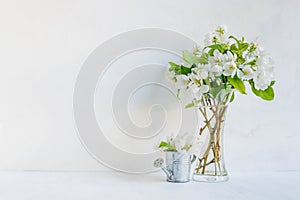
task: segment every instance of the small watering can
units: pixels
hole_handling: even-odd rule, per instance
[[[166,167],[162,167],[164,162],[163,158],[159,158],[154,161],[154,165],[155,167],[159,167],[166,173],[167,177],[167,181],[172,182],[181,183],[188,182],[190,181],[190,177],[191,159],[189,154],[185,152],[166,151],[165,153],[166,157]]]

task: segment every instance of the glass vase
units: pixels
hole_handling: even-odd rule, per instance
[[[222,104],[218,105],[213,105],[199,106],[198,109],[201,116],[201,122],[199,134],[203,137],[206,137],[206,142],[205,146],[204,151],[201,155],[197,157],[197,161],[193,176],[193,181],[214,182],[220,182],[228,180],[228,174],[225,166],[223,146],[223,132],[225,120],[226,113],[228,108],[228,104]]]

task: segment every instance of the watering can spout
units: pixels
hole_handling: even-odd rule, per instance
[[[161,168],[165,173],[167,175],[167,179],[170,181],[174,180],[173,179],[173,175],[172,171],[164,167],[161,167]]]
[[[161,158],[159,158],[155,160],[154,163],[154,167],[160,167],[167,176],[167,180],[172,181],[174,179],[173,176],[173,172],[165,167],[162,167],[162,166],[164,162],[165,161]]]

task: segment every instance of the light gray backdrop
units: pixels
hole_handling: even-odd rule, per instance
[[[276,65],[276,98],[274,102],[265,102],[253,96],[250,91],[248,96],[239,95],[231,106],[227,117],[225,145],[226,149],[226,161],[229,171],[236,170],[299,170],[300,136],[300,96],[299,65],[300,61],[299,38],[300,4],[298,0],[277,1],[265,0],[253,0],[249,1],[227,0],[204,1],[196,0],[191,1],[173,0],[164,1],[160,0],[104,0],[47,0],[43,1],[35,0],[0,0],[0,169],[35,170],[108,170],[99,164],[85,151],[75,133],[72,110],[72,96],[75,80],[82,64],[91,51],[104,41],[121,32],[144,27],[155,27],[166,28],[181,32],[201,43],[205,33],[209,31],[219,24],[227,24],[229,31],[238,36],[245,35],[248,39],[255,40],[257,36],[265,48],[274,58]]]

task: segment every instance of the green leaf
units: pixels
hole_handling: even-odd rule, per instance
[[[171,67],[170,66],[169,71],[174,71],[176,75],[186,75],[190,73],[191,73],[191,68],[186,67],[182,65],[177,65],[176,63],[170,62],[169,63]],[[191,66],[194,67],[194,65]]]
[[[255,65],[257,61],[257,58],[254,59],[244,64],[247,65]]]
[[[248,49],[249,45],[248,43],[242,43],[239,48],[240,53],[243,54],[241,53]]]
[[[168,62],[171,67],[175,67],[179,66],[179,65],[173,62]]]
[[[242,94],[246,94],[246,91],[244,83],[242,80],[235,76],[234,78],[230,77],[227,77],[229,82],[230,82],[230,84]]]
[[[170,71],[176,71],[176,69],[180,66],[178,64],[171,62],[169,62],[170,67],[169,70]]]
[[[221,90],[225,88],[224,85],[222,85],[214,87],[209,90],[209,93],[213,95],[214,98],[216,98],[216,97],[219,93]]]
[[[270,86],[273,86],[274,85],[276,81],[271,81]]]
[[[249,81],[249,82],[251,86],[251,88],[253,92],[256,96],[260,97],[265,100],[269,101],[273,100],[275,95],[274,92],[274,91],[271,85],[265,90],[257,90],[254,85],[254,82],[253,81]]]
[[[245,61],[245,59],[241,57],[238,57],[237,60],[238,63],[243,64]]]
[[[194,107],[195,103],[194,105],[194,102],[192,102],[188,104],[184,107],[186,108],[190,108]]]
[[[208,62],[208,54],[206,53],[202,53],[200,57],[199,58],[199,63],[203,64],[207,64]]]
[[[191,73],[191,68],[186,67],[182,65],[180,67],[180,74],[186,75],[190,73]]]
[[[216,50],[218,50],[222,53],[224,53],[224,52],[227,48],[226,44],[216,44],[208,46],[205,48],[210,48],[209,52],[208,50],[208,55],[213,56],[213,52]]]
[[[233,44],[230,46],[230,50],[234,53],[236,53],[238,50],[235,44]]]
[[[235,95],[233,91],[231,97],[230,102],[234,102],[233,101],[235,97]]]
[[[218,82],[214,80],[215,81],[211,81],[210,84],[211,87],[218,87],[219,85],[219,83]],[[223,76],[223,75],[222,74],[222,76]]]
[[[215,50],[217,49],[220,50],[224,49],[222,48],[224,47],[220,44],[213,44],[215,45],[211,45],[207,47]]]
[[[252,41],[250,44],[249,52],[254,52],[255,51],[257,47],[256,44],[255,45]]]
[[[160,146],[159,144],[158,148],[161,148],[167,151],[176,151],[176,147],[169,144],[169,143],[162,141],[161,140]]]
[[[208,52],[208,54],[209,56],[213,56],[213,53],[215,49],[210,49]]]
[[[231,35],[230,37],[229,35],[229,38],[234,39],[236,42],[238,46],[236,48],[236,45],[232,44],[230,48],[231,51],[235,52],[239,55],[242,55],[243,52],[248,49],[249,45],[249,44],[244,42],[244,37],[242,37],[242,40],[240,40],[235,37]]]
[[[229,38],[234,39],[237,43],[239,47],[240,45],[240,41],[235,37],[231,35],[230,37],[229,35]]]
[[[169,144],[167,142],[161,141],[158,147],[160,148],[165,147],[167,147]]]
[[[183,54],[182,56],[184,61],[189,64],[195,64],[199,63],[199,58],[194,54],[186,50],[185,51],[184,49]]]

